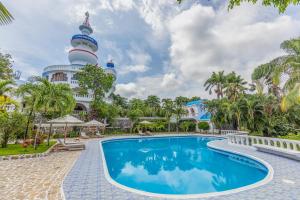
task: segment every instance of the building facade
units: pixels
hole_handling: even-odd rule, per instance
[[[90,91],[87,95],[81,95],[76,93],[75,89],[79,87],[78,81],[74,75],[84,67],[85,65],[90,64],[99,66],[98,63],[97,50],[98,52],[98,44],[96,40],[90,36],[94,32],[89,22],[89,15],[86,11],[86,16],[84,22],[78,27],[82,34],[75,34],[71,39],[71,43],[72,49],[68,53],[68,57],[70,64],[64,65],[54,65],[48,66],[44,68],[42,76],[50,81],[54,83],[65,83],[69,84],[72,89],[74,89],[74,97],[76,101],[76,106],[74,112],[89,111],[90,107],[90,103],[93,99],[93,95]],[[106,73],[112,74],[116,81],[116,72],[114,64],[111,60],[107,64],[105,68]],[[115,82],[112,88],[109,93],[113,93],[115,86]]]

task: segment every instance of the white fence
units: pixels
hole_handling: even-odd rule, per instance
[[[221,130],[221,135],[246,135],[249,133],[245,131],[232,130]]]
[[[234,144],[249,146],[251,146],[254,144],[260,144],[274,147],[291,150],[296,151],[300,151],[300,141],[291,140],[275,138],[263,137],[254,136],[240,135],[229,135],[231,134],[227,135],[229,143]]]

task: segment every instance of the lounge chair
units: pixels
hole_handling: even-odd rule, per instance
[[[85,132],[80,132],[80,137],[84,139],[88,139],[89,138],[86,134]]]
[[[59,144],[63,146],[65,149],[70,151],[75,150],[84,150],[85,148],[85,144],[83,143],[66,143],[62,141],[62,140],[58,138],[57,140]]]
[[[98,131],[97,130],[96,135],[98,138],[101,138],[105,136],[103,135]]]
[[[151,136],[152,135],[149,131],[143,132],[140,130],[139,129],[138,135],[143,136]]]

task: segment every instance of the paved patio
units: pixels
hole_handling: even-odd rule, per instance
[[[13,160],[6,160],[0,161],[0,200],[31,200],[40,199],[57,200],[61,199],[61,184],[64,177],[69,171],[80,154],[80,152],[61,152],[59,153],[52,153],[48,156],[44,157],[36,158]]]
[[[82,152],[79,158],[63,182],[63,188],[65,199],[70,200],[84,199],[87,200],[99,199],[108,200],[125,200],[162,199],[152,197],[144,196],[121,189],[111,184],[106,180],[102,163],[102,159],[100,151],[99,141],[89,141],[86,150]],[[272,155],[264,153],[258,152],[250,148],[228,145],[226,140],[217,140],[209,144],[216,148],[220,148],[226,150],[239,152],[257,157],[266,161],[274,168],[274,176],[272,181],[260,187],[233,194],[215,197],[204,198],[210,200],[300,200],[300,162],[295,161]]]

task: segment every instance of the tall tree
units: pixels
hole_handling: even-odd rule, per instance
[[[113,82],[115,78],[111,75],[106,73],[102,68],[95,65],[87,65],[84,67],[78,72],[75,75],[78,80],[81,94],[88,94],[90,90],[91,91],[93,95],[93,101],[94,103],[101,102],[105,96],[105,95],[112,87]]]
[[[228,98],[229,99],[235,101],[236,101],[240,94],[244,94],[247,88],[245,86],[247,83],[241,76],[236,74],[235,72],[230,72],[226,77],[225,88],[224,92]]]
[[[187,114],[187,110],[185,109],[184,108],[185,103],[186,103],[183,99],[182,97],[177,97],[175,98],[174,107],[174,114],[176,118],[176,130],[178,133],[179,129],[179,122],[183,115]]]
[[[14,82],[11,80],[7,80],[1,81],[0,79],[0,95],[5,95],[3,94],[11,92],[12,88],[11,86]]]
[[[12,60],[10,55],[8,54],[2,54],[0,51],[0,81],[1,79],[4,80],[8,80],[12,79],[13,73],[12,64]]]
[[[219,71],[221,72],[213,72],[210,78],[205,81],[204,86],[206,91],[208,90],[210,95],[211,94],[212,94],[213,89],[216,94],[218,99],[223,98],[223,92],[225,85],[226,79],[226,75],[225,77],[224,71]]]
[[[30,123],[34,121],[37,113],[38,113],[44,118],[49,119],[53,117],[63,116],[72,112],[75,106],[75,101],[72,90],[67,84],[55,84],[50,82],[46,79],[41,78],[37,78],[37,82],[31,83],[27,83],[19,87],[17,93],[18,95],[23,97],[26,106],[26,110],[28,114],[28,119],[24,136],[24,139],[26,139]],[[49,142],[49,135],[48,136],[48,144]]]
[[[150,109],[150,112],[152,117],[156,115],[157,115],[158,111],[159,113],[160,107],[160,98],[154,95],[150,95],[150,97],[149,95],[145,101],[146,107],[147,105]]]
[[[131,133],[133,132],[133,128],[134,126],[137,122],[140,117],[142,117],[143,113],[142,110],[138,109],[131,109],[128,114],[129,119],[130,117],[131,123]]]
[[[166,119],[168,123],[168,132],[170,132],[170,122],[171,124],[170,120],[174,112],[174,101],[173,103],[172,99],[166,98],[168,99],[162,99],[162,109],[164,116]]]
[[[297,39],[293,39],[285,41],[281,44],[281,48],[286,51],[289,55],[279,57],[274,59],[268,63],[258,66],[254,71],[252,75],[252,80],[258,83],[263,81],[269,85],[269,91],[275,95],[279,100],[281,99],[285,102],[282,102],[282,107],[285,111],[287,107],[285,105],[291,105],[289,107],[293,106],[292,105],[289,103],[294,102],[296,103],[298,101],[285,101],[288,99],[294,99],[300,96],[300,92],[296,88],[300,81],[300,38],[295,38]],[[284,86],[281,89],[280,86],[282,85]],[[283,79],[283,75],[285,78]]]

